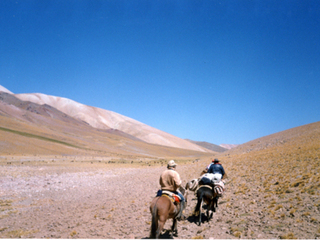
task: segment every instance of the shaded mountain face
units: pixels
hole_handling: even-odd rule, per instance
[[[8,93],[2,92],[0,92],[0,99],[1,103],[3,106],[1,109],[3,113],[7,114],[8,116],[15,117],[27,120],[28,118],[28,113],[32,113],[40,115],[38,116],[50,117],[61,120],[62,121],[71,122],[75,124],[79,124],[80,123],[77,119],[72,118],[64,113],[59,111],[56,109],[46,104],[42,105],[37,104],[32,102],[23,101],[17,98],[13,95]]]
[[[228,148],[225,148],[217,145],[202,141],[195,141],[187,139],[189,141],[200,146],[215,152],[223,152],[228,150]]]

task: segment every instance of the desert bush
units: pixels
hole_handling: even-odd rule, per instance
[[[289,233],[279,236],[280,239],[297,239],[294,235],[294,234],[290,232],[291,233]]]
[[[277,205],[274,210],[276,211],[284,207],[282,206],[284,205],[279,204],[281,205]]]

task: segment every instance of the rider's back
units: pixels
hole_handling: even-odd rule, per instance
[[[220,164],[211,164],[211,165],[208,170],[208,173],[212,173],[214,174],[218,173],[222,175],[222,177],[225,173],[223,166]]]
[[[168,169],[161,174],[160,179],[160,185],[162,190],[175,191],[178,189],[181,184],[181,180],[179,175],[176,171]]]

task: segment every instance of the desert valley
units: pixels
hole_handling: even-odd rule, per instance
[[[198,178],[202,170],[210,163],[212,158],[219,158],[228,175],[224,197],[220,199],[218,209],[210,221],[198,226],[193,215],[196,199],[194,192],[189,191],[188,204],[184,214],[188,219],[178,222],[178,239],[276,238],[286,239],[299,238],[320,238],[320,121],[290,129],[257,139],[229,149],[226,145],[218,146],[214,144],[182,139],[146,125],[135,120],[110,111],[84,105],[71,100],[42,94],[15,94],[0,85],[0,238],[126,238],[148,238],[150,233],[151,216],[149,206],[159,187],[159,176],[166,167],[168,160],[173,159],[178,163],[177,169],[185,185],[189,180]],[[169,220],[161,237],[166,238],[170,237],[171,220]]]

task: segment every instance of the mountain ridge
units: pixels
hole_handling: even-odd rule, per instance
[[[72,125],[76,126],[80,129],[86,131],[90,131],[89,126],[99,132],[129,139],[135,142],[147,143],[157,146],[157,145],[171,148],[175,148],[214,154],[211,150],[202,147],[179,138],[170,134],[154,128],[128,117],[119,114],[111,111],[85,105],[74,101],[70,99],[47,95],[42,93],[26,94],[15,94],[4,87],[0,85],[0,116],[6,117],[6,122],[9,119],[17,119],[26,123],[33,125],[32,129],[40,126],[46,128],[51,128],[66,129],[62,131],[69,131],[67,128],[70,128],[70,135],[75,133],[71,131],[76,131]],[[21,127],[16,130],[21,133]],[[36,132],[41,132],[42,130],[37,129]],[[62,126],[67,123],[67,126]]]
[[[175,136],[152,127],[133,119],[117,113],[107,110],[82,104],[66,98],[52,96],[40,93],[32,93],[30,94],[15,94],[16,97],[24,101],[28,101],[40,104],[47,104],[70,116],[88,123],[90,125],[95,128],[102,129],[116,129],[131,135],[144,141],[149,143],[192,150],[206,152],[210,151],[202,147],[179,138]]]
[[[1,124],[0,133],[0,149],[2,154],[7,155],[50,155],[54,154],[80,156],[97,156],[118,159],[135,159],[159,157],[196,156],[207,153],[196,151],[170,147],[147,143],[128,134],[115,129],[98,129],[94,128],[85,122],[73,118],[47,104],[41,105],[30,102],[20,100],[13,95],[5,92],[0,92],[0,120]]]

